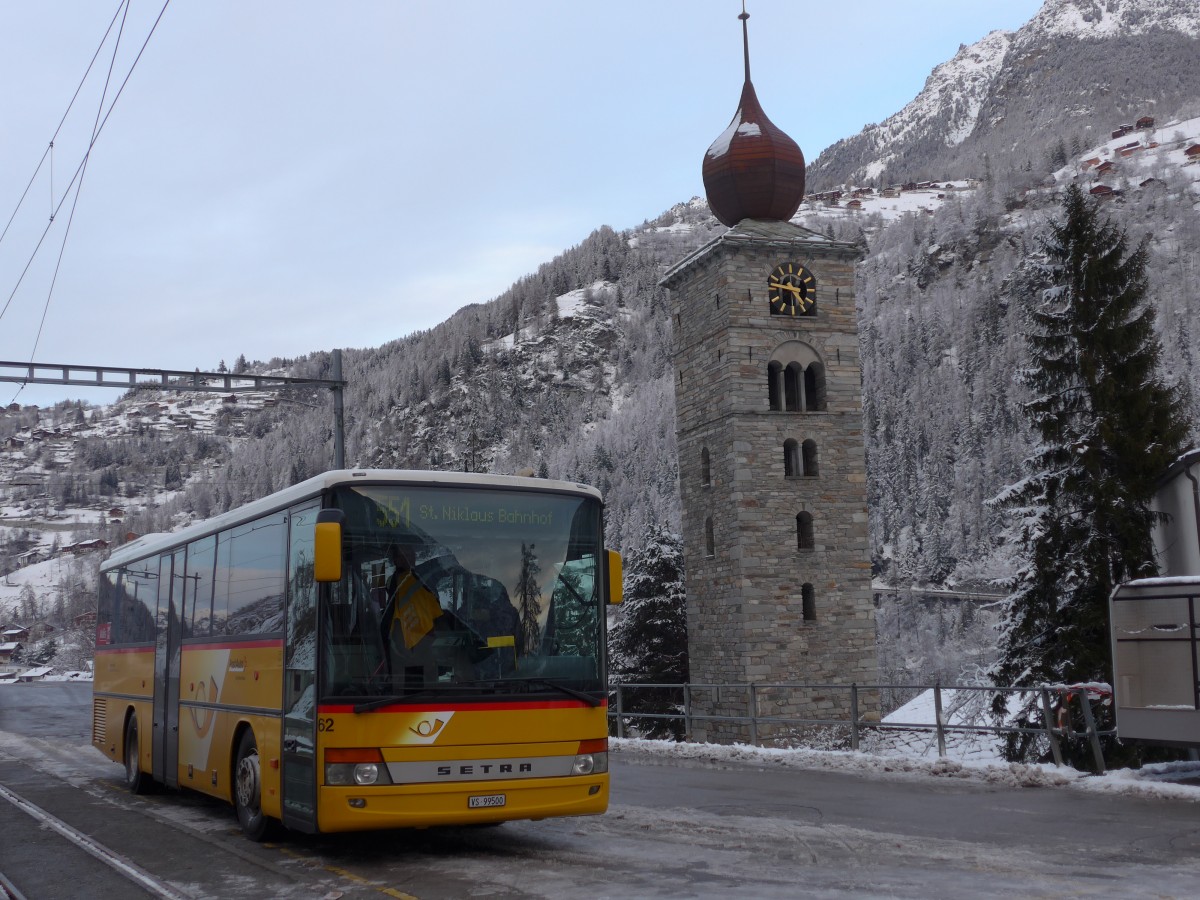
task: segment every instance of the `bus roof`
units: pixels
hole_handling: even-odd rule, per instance
[[[337,486],[357,484],[406,484],[422,486],[452,486],[457,487],[504,488],[588,496],[601,501],[602,496],[596,488],[584,484],[530,477],[419,470],[355,469],[351,470],[331,470],[211,518],[191,524],[174,532],[149,534],[139,537],[115,550],[100,567],[105,570],[220,531],[246,520],[286,508]]]

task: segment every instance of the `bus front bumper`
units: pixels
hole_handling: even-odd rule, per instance
[[[504,781],[478,781],[440,784],[386,785],[366,787],[323,786],[319,788],[318,821],[320,832],[330,832],[410,827],[429,827],[495,823],[511,820],[602,814],[607,810],[609,799],[609,779],[606,773],[598,775]]]

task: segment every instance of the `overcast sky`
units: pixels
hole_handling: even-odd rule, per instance
[[[701,156],[733,116],[743,79],[738,0],[566,0],[315,3],[304,0],[172,0],[91,152],[74,215],[69,185],[84,156],[112,56],[115,27],[96,61],[0,249],[0,360],[210,370],[241,355],[262,360],[335,347],[372,347],[436,324],[465,304],[487,300],[602,224],[626,229],[702,192]],[[885,0],[749,0],[752,76],[765,111],[813,159],[829,144],[897,111],[918,93],[932,68],[993,29],[1015,29],[1034,15],[1041,1]],[[0,80],[0,223],[8,223],[118,7],[117,0],[0,1]],[[162,8],[162,0],[132,0],[107,92],[111,101]],[[29,387],[16,399],[41,405],[69,396],[111,403],[116,392]],[[18,386],[0,383],[0,402],[9,403]]]

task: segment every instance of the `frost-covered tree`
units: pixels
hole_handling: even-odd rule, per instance
[[[517,597],[517,607],[520,618],[520,653],[531,654],[536,652],[540,642],[541,632],[538,619],[541,609],[541,592],[536,578],[541,570],[536,557],[534,544],[526,545],[522,543],[522,565],[516,589]]]
[[[682,547],[681,538],[662,525],[652,524],[646,528],[641,547],[630,554],[626,564],[623,602],[620,619],[609,634],[610,669],[615,681],[630,684],[683,684],[689,675]],[[660,712],[668,709],[676,692],[671,689],[642,688],[626,692],[623,707],[628,712]],[[682,736],[683,726],[678,720],[637,719],[635,724],[651,737]]]
[[[1128,579],[1155,574],[1150,533],[1156,516],[1150,507],[1157,478],[1178,455],[1188,435],[1180,391],[1165,385],[1158,372],[1160,345],[1154,330],[1154,308],[1147,304],[1146,242],[1129,252],[1125,232],[1103,217],[1077,186],[1065,192],[1061,220],[1051,222],[1037,252],[1027,259],[1022,274],[1035,301],[1028,316],[1029,367],[1021,374],[1032,398],[1025,411],[1040,441],[1026,464],[1028,474],[997,499],[1015,512],[1027,562],[1013,580],[996,679],[1003,684],[1028,685],[1112,680],[1106,601],[1115,585]],[[1012,735],[1006,749],[1013,759],[1024,759],[1033,752],[1031,735]]]

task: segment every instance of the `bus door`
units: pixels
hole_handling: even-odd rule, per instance
[[[182,604],[184,565],[184,550],[160,556],[158,578],[153,716],[153,775],[156,780],[170,787],[178,787],[178,730],[181,626],[180,608]]]
[[[318,592],[328,588],[315,584],[313,574],[314,527],[320,503],[312,503],[290,512],[284,682],[281,799],[281,821],[290,828],[309,833],[316,831],[316,673],[318,634],[317,612]]]

